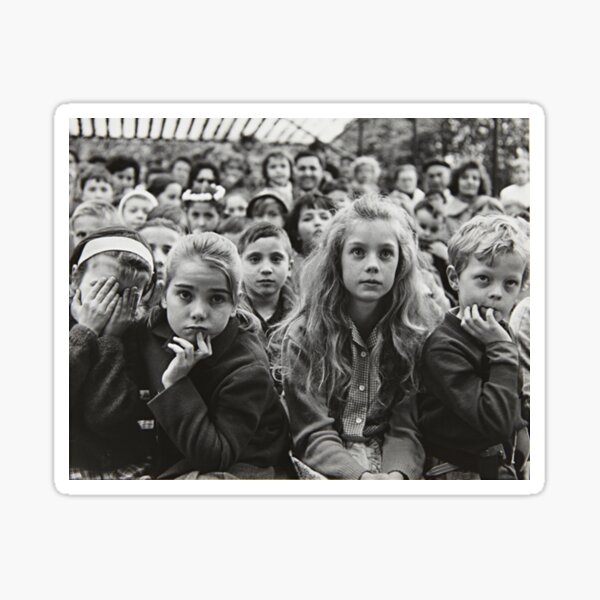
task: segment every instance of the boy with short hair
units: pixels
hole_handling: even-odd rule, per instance
[[[459,306],[448,312],[442,324],[437,327],[427,340],[422,351],[420,386],[418,397],[419,425],[432,468],[426,474],[426,478],[475,479],[511,479],[524,478],[524,469],[529,450],[529,438],[522,405],[518,350],[507,322],[521,290],[527,281],[529,269],[529,248],[528,239],[512,218],[504,216],[476,217],[464,224],[450,240],[448,277],[453,288],[458,292]]]
[[[448,249],[443,240],[446,239],[445,222],[443,213],[434,206],[426,199],[416,202],[414,212],[419,248],[433,273],[439,282],[452,306],[456,306],[457,296],[448,279],[447,273],[448,261]]]
[[[112,176],[104,166],[100,165],[93,165],[80,174],[79,182],[79,186],[81,190],[81,202],[92,201],[104,202],[112,205],[114,194],[112,184]]]
[[[264,221],[252,224],[242,234],[238,243],[238,251],[242,260],[243,272],[242,289],[245,300],[249,308],[259,318],[264,333],[268,337],[276,325],[289,313],[295,300],[289,281],[291,271],[292,249],[288,235],[283,229],[268,222]]]
[[[254,314],[258,319],[265,337],[267,352],[275,386],[278,392],[282,392],[281,376],[275,374],[276,365],[280,362],[278,356],[279,349],[269,343],[275,329],[294,307],[296,297],[289,280],[291,272],[292,248],[288,235],[283,229],[268,222],[263,221],[254,223],[243,232],[238,243],[238,251],[242,260],[242,291],[241,298],[242,306]]]

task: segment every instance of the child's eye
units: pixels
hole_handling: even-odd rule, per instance
[[[188,291],[184,290],[180,290],[177,295],[178,295],[178,297],[185,301],[187,301],[191,299],[191,293]]]
[[[214,305],[219,305],[224,303],[228,299],[222,294],[216,294],[211,297],[211,303]]]
[[[356,255],[354,256],[360,257],[364,256],[364,251],[362,248],[356,247],[351,250],[351,254]]]
[[[483,282],[487,282],[489,280],[487,276],[485,275],[477,275],[477,279]]]
[[[509,286],[515,286],[519,285],[519,282],[516,280],[510,280],[509,282],[508,280],[506,284]]]
[[[385,259],[388,259],[393,257],[394,256],[394,252],[392,250],[388,249],[385,249],[381,251],[380,256]]]

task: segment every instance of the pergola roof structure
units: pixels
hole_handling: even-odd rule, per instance
[[[243,136],[252,136],[263,143],[276,144],[301,144],[308,145],[316,140],[330,145],[355,119],[322,118],[318,119],[263,118],[185,118],[71,118],[69,124],[69,134],[74,137],[93,138],[171,140],[233,142],[238,140]]]

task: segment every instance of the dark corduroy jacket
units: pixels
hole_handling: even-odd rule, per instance
[[[477,470],[479,452],[497,444],[503,444],[510,456],[516,432],[527,426],[522,414],[522,402],[520,393],[519,360],[516,344],[512,341],[484,344],[463,329],[454,309],[447,313],[443,322],[428,338],[422,351],[421,370],[421,387],[417,398],[419,427],[427,453],[465,468]]]
[[[256,334],[242,329],[237,317],[232,318],[223,332],[212,340],[213,354],[195,365],[189,375],[165,390],[162,385],[162,376],[175,354],[166,346],[174,334],[169,326],[163,309],[155,310],[148,327],[138,341],[139,348],[145,367],[151,399],[148,404],[157,422],[158,456],[157,470],[161,478],[172,478],[194,470],[204,473],[228,470],[238,462],[259,467],[287,467],[290,442],[285,412],[272,383],[266,354]]]

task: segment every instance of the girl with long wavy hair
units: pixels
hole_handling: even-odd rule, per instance
[[[416,243],[404,211],[390,201],[374,196],[364,196],[337,214],[324,238],[322,247],[308,257],[300,282],[300,302],[282,328],[282,369],[285,399],[290,418],[295,466],[301,478],[354,479],[412,479],[421,477],[425,457],[414,421],[415,368],[422,343],[433,325],[434,317],[421,298]]]

